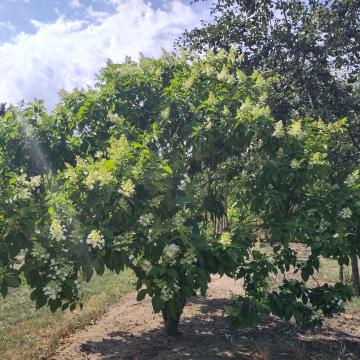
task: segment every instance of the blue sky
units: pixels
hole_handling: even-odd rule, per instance
[[[189,0],[22,0],[0,0],[0,71],[2,78],[0,85],[0,101],[15,103],[22,100],[29,101],[35,98],[44,98],[48,107],[52,108],[58,98],[57,93],[62,89],[70,91],[75,87],[85,87],[94,83],[95,73],[105,64],[107,57],[115,61],[121,61],[127,55],[135,57],[141,52],[148,56],[158,56],[163,48],[171,50],[174,39],[184,31],[198,25],[200,21],[208,16],[208,5],[204,3],[191,5]]]

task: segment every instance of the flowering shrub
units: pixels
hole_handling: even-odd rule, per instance
[[[297,322],[314,327],[322,323],[319,311],[326,315],[342,311],[342,304],[351,296],[351,291],[340,283],[332,287],[327,284],[310,289],[306,287],[306,283],[319,269],[321,256],[336,258],[340,264],[348,263],[351,254],[360,252],[360,243],[354,239],[360,234],[359,220],[360,186],[356,161],[349,160],[349,155],[353,151],[347,139],[347,123],[345,119],[329,124],[323,122],[306,119],[302,121],[297,120],[285,126],[276,123],[271,137],[262,136],[262,143],[253,144],[256,149],[247,159],[248,169],[236,183],[241,192],[236,196],[237,200],[248,204],[250,211],[256,214],[262,226],[267,232],[267,238],[273,245],[273,254],[267,258],[263,257],[261,266],[256,257],[245,267],[241,267],[239,271],[245,279],[245,287],[248,291],[246,297],[240,297],[238,303],[227,309],[234,323],[247,327],[249,318],[259,320],[270,312],[287,320],[293,316]],[[280,288],[268,293],[261,288],[259,280],[252,272],[256,266],[258,272],[262,272],[263,279],[271,273],[279,271],[284,274],[284,281]],[[290,243],[296,240],[308,248],[311,252],[307,260],[297,259],[297,253],[290,248]],[[294,274],[300,274],[297,280],[289,279]],[[291,274],[288,279],[287,272]]]
[[[38,308],[48,304],[52,310],[76,307],[81,297],[81,283],[90,279],[95,272],[101,275],[105,268],[118,272],[129,266],[135,272],[138,301],[150,295],[154,311],[162,313],[168,334],[176,333],[178,322],[187,298],[198,293],[205,294],[212,273],[244,279],[247,297],[242,299],[239,307],[228,308],[229,314],[243,326],[271,312],[288,320],[292,315],[300,323],[319,325],[318,310],[326,316],[341,311],[341,301],[349,298],[349,291],[340,284],[309,289],[305,283],[319,266],[319,254],[344,260],[355,245],[347,240],[348,233],[359,233],[356,218],[359,214],[359,169],[341,164],[336,180],[332,178],[330,149],[334,148],[338,137],[344,136],[344,121],[331,125],[304,119],[287,124],[274,120],[266,103],[269,84],[258,72],[247,76],[237,68],[242,60],[233,51],[215,54],[210,52],[202,59],[183,53],[179,58],[167,53],[157,60],[142,58],[138,64],[129,60],[119,65],[110,64],[100,73],[98,90],[65,95],[53,114],[48,116],[32,108],[25,113],[32,118],[47,117],[41,124],[52,124],[46,131],[32,120],[35,135],[51,155],[42,157],[55,163],[42,176],[21,174],[21,165],[17,170],[19,177],[9,172],[1,174],[0,236],[6,244],[1,250],[0,277],[1,291],[5,296],[8,286],[18,286],[21,271],[33,290],[31,296]],[[267,293],[267,279],[271,273],[286,272],[291,268],[301,273],[302,281],[285,280],[278,291]],[[267,230],[274,255],[270,258],[255,248],[256,229]],[[305,265],[300,263],[288,244],[296,239],[312,249],[312,253]],[[16,268],[13,263],[21,258],[21,266]],[[24,161],[23,167],[30,171],[28,163]],[[52,155],[58,151],[61,161]]]

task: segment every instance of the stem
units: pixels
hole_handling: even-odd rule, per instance
[[[360,280],[358,262],[358,257],[356,253],[352,255],[351,256],[352,275],[352,284],[355,296],[356,295],[360,295]]]
[[[178,329],[179,321],[185,305],[185,301],[183,301],[183,305],[182,305],[181,309],[178,310],[175,316],[170,315],[169,304],[169,302],[166,302],[162,310],[161,310],[164,322],[165,330],[167,335],[172,336],[182,335],[181,334],[181,333]]]
[[[344,267],[343,265],[339,265],[339,282],[344,283]]]

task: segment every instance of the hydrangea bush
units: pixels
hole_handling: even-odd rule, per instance
[[[257,252],[253,254],[253,259],[244,267],[240,267],[239,274],[245,281],[246,296],[238,298],[237,302],[228,308],[232,320],[239,325],[249,325],[248,318],[257,321],[271,313],[287,320],[294,317],[297,323],[314,327],[322,324],[322,315],[330,315],[342,311],[344,303],[351,298],[351,290],[341,283],[331,286],[327,284],[319,285],[313,275],[319,270],[321,256],[337,259],[340,265],[348,262],[351,255],[360,252],[359,236],[360,232],[359,214],[360,196],[359,165],[350,158],[354,150],[349,145],[346,118],[329,124],[319,120],[304,119],[294,121],[286,126],[279,122],[275,123],[271,136],[262,136],[260,141],[255,142],[251,153],[246,160],[245,171],[235,182],[241,191],[234,194],[237,203],[246,203],[250,212],[256,215],[261,228],[266,231],[266,240],[272,244],[273,253],[266,257]],[[260,287],[259,277],[264,281],[271,273],[283,273],[283,281],[279,288],[270,292],[266,289],[266,281]],[[308,258],[299,257],[297,253],[290,245],[295,241],[303,245],[311,252]],[[309,279],[318,285],[307,286]]]
[[[50,164],[43,168],[42,176],[26,175],[21,170],[30,173],[32,161],[20,163],[14,173],[4,172],[1,176],[0,234],[3,241],[1,251],[1,291],[6,296],[7,286],[18,286],[21,272],[33,290],[31,296],[38,308],[48,304],[52,310],[75,308],[81,299],[81,282],[90,280],[94,272],[101,275],[106,268],[119,273],[126,267],[133,269],[137,279],[137,300],[151,296],[154,311],[162,313],[168,334],[177,333],[177,325],[187,298],[199,293],[205,294],[212,273],[243,279],[247,296],[227,311],[236,324],[245,326],[260,320],[265,315],[273,313],[287,320],[294,316],[298,322],[315,325],[320,324],[319,311],[326,316],[341,311],[341,301],[349,299],[349,290],[341,284],[309,288],[306,282],[319,266],[319,255],[332,256],[344,262],[354,245],[348,241],[349,232],[358,234],[359,194],[359,169],[340,162],[336,180],[331,180],[333,175],[330,149],[335,149],[344,133],[345,119],[332,126],[306,119],[294,121],[286,126],[272,118],[267,102],[267,91],[273,79],[265,80],[258,72],[248,76],[238,69],[242,59],[233,51],[215,53],[210,52],[203,58],[184,53],[179,56],[166,53],[158,60],[142,58],[137,63],[128,59],[120,65],[109,63],[99,76],[97,89],[62,95],[62,101],[50,116],[31,104],[25,112],[35,130],[26,133],[44,154],[42,159]],[[268,293],[267,284],[270,273],[286,272],[291,269],[301,274],[302,280],[285,280],[278,291]],[[270,258],[254,247],[258,228],[267,231],[274,254]],[[303,265],[289,246],[291,241],[300,241],[311,249],[311,257]],[[5,118],[16,126],[16,115],[10,111]],[[337,222],[331,220],[336,211]]]

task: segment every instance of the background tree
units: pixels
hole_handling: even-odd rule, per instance
[[[257,69],[267,76],[277,76],[277,81],[273,83],[273,90],[270,94],[269,104],[275,118],[283,121],[284,125],[299,117],[310,116],[328,123],[344,117],[348,119],[348,136],[342,139],[352,145],[345,157],[338,152],[339,157],[332,157],[333,172],[337,171],[343,161],[350,162],[350,167],[360,163],[360,110],[359,103],[360,49],[360,3],[356,0],[329,0],[323,1],[313,0],[309,1],[299,0],[259,0],[253,1],[219,0],[212,2],[211,21],[202,23],[202,26],[186,32],[178,42],[180,46],[184,45],[201,52],[209,49],[217,51],[222,48],[228,49],[232,46],[236,46],[238,51],[244,57],[240,67],[248,74]],[[355,284],[359,278],[357,268],[357,257],[356,252],[351,255],[354,274],[353,278]],[[358,282],[356,288],[360,287]]]
[[[4,116],[4,115],[6,111],[6,103],[0,103],[0,117]]]
[[[286,121],[290,118],[308,115],[323,119],[327,122],[348,116],[351,121],[359,110],[358,105],[352,101],[353,85],[359,73],[360,57],[360,4],[355,0],[304,1],[300,0],[262,0],[250,1],[221,0],[212,2],[212,21],[185,33],[179,43],[199,51],[227,49],[235,45],[244,58],[241,67],[247,74],[259,69],[265,76],[277,75],[279,81],[275,84],[276,90],[273,95],[272,108],[275,118]]]

